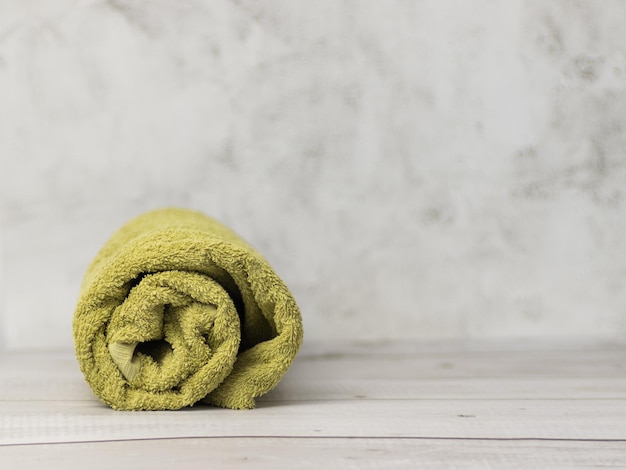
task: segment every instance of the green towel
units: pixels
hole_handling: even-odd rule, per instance
[[[260,254],[225,226],[203,214],[188,210],[171,208],[149,212],[130,221],[111,237],[90,265],[84,278],[73,320],[73,331],[76,355],[82,371],[93,392],[105,403],[118,410],[154,410],[177,409],[199,402],[235,409],[254,408],[254,398],[267,392],[277,384],[292,362],[302,341],[303,332],[300,312],[289,290]]]

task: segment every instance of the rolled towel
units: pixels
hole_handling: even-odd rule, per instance
[[[300,312],[289,290],[261,255],[229,229],[201,213],[183,209],[170,208],[149,212],[130,221],[111,237],[90,265],[84,278],[73,320],[73,332],[76,355],[83,374],[96,396],[117,410],[155,410],[178,409],[201,402],[234,409],[254,408],[254,399],[273,388],[287,370],[301,345],[303,333]]]

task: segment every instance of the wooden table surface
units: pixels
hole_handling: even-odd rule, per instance
[[[480,342],[421,342],[410,343],[306,344],[286,377],[275,390],[259,400],[256,410],[237,411],[201,406],[174,412],[116,412],[101,404],[87,387],[71,352],[0,353],[0,468],[105,468],[201,468],[237,469],[244,468],[292,469],[365,468],[530,468],[626,468],[626,345],[591,342],[540,342],[502,341]]]

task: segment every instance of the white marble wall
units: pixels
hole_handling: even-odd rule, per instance
[[[108,236],[130,217],[155,206],[180,205],[200,209],[228,223],[262,251],[295,293],[303,311],[307,339],[382,339],[419,337],[624,336],[626,327],[626,3],[621,0],[328,1],[178,0],[142,1],[0,0],[0,199],[1,205],[0,348],[71,348],[71,318],[80,280],[88,262]]]

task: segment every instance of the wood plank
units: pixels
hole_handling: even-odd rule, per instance
[[[175,412],[117,412],[95,402],[0,402],[0,444],[41,443],[187,437],[226,437],[247,436],[270,437],[282,436],[319,437],[480,438],[605,439],[626,439],[626,400],[536,400],[532,401],[454,400],[355,400],[347,401],[263,402],[256,410],[236,411],[201,406]]]
[[[483,338],[477,339],[465,338],[431,339],[424,338],[417,340],[376,340],[341,342],[337,341],[305,341],[299,354],[303,357],[312,357],[338,354],[347,355],[361,355],[370,356],[374,353],[378,355],[399,355],[406,354],[410,355],[485,352],[499,352],[503,351],[516,352],[537,351],[535,352],[622,351],[626,350],[626,339],[620,341],[589,337],[568,338],[548,337],[544,338]]]
[[[519,362],[519,352],[504,351],[498,354],[499,363],[484,355],[470,359],[473,376],[465,377],[467,367],[458,373],[452,361],[458,361],[462,354],[456,353],[456,358],[437,356],[428,364],[418,364],[423,358],[407,356],[400,362],[396,356],[366,357],[335,357],[328,355],[298,361],[275,390],[262,399],[271,401],[340,400],[359,398],[384,399],[482,399],[547,399],[560,398],[577,399],[624,398],[626,394],[626,374],[616,372],[612,364],[621,364],[621,351],[596,351],[592,354],[580,351],[567,351],[567,367],[563,366],[563,351],[552,352],[552,366],[547,365],[548,360],[535,358],[524,366]],[[86,400],[90,401],[94,399],[71,353],[59,353],[13,354],[0,356],[0,401],[34,400],[39,401]],[[528,361],[529,353],[524,353],[524,362]],[[529,372],[531,364],[535,372]]]
[[[288,373],[277,389],[264,398],[268,400],[350,399],[368,397],[373,399],[444,398],[483,398],[504,399],[519,398],[624,398],[626,394],[626,377],[617,374],[613,377],[579,377],[575,378],[547,377],[485,377],[455,378],[451,377],[431,378],[427,377],[395,378],[390,371],[394,371],[397,376],[406,375],[403,370],[398,370],[395,358],[385,358],[388,364],[377,366],[387,372],[367,378],[354,378],[354,362],[342,367],[350,367],[349,378],[332,376],[323,371],[337,369],[337,364],[328,359],[324,360],[324,366],[295,367],[293,372]],[[78,368],[72,355],[13,355],[13,360],[0,362],[0,401],[39,400],[92,400],[93,397]],[[297,371],[304,368],[311,372],[304,378]],[[589,358],[580,358],[580,362],[592,360]],[[384,363],[384,357],[378,361]]]
[[[385,379],[495,377],[626,377],[626,349],[534,351],[461,351],[415,354],[411,353],[383,354],[371,349],[369,353],[330,353],[298,356],[289,372],[290,377],[315,377],[336,378],[349,377],[354,379],[379,378]],[[0,356],[0,376],[5,377],[26,377],[36,374],[42,377],[61,377],[72,378],[80,375],[76,361],[70,351],[53,353],[8,353]]]
[[[259,399],[261,401],[308,401],[365,399],[372,400],[474,400],[478,399],[507,400],[567,399],[571,400],[600,399],[626,399],[626,377],[610,378],[494,378],[437,379],[421,378],[400,380],[392,379],[326,379],[322,378],[306,379],[287,376],[275,389]]]
[[[296,360],[289,374],[296,377],[311,377],[342,378],[348,373],[351,378],[394,378],[398,379],[415,378],[521,377],[626,377],[626,350],[556,351],[461,351],[436,353],[385,355],[373,352],[369,355],[356,355],[336,353],[316,356],[304,356]]]
[[[625,398],[626,394],[626,374],[620,370],[626,362],[621,350],[596,350],[592,351],[558,351],[523,353],[517,351],[499,352],[496,359],[482,353],[469,357],[463,353],[430,354],[423,357],[403,356],[401,360],[396,356],[378,355],[342,356],[336,357],[326,356],[298,360],[276,389],[263,399],[271,401],[340,400],[359,398],[384,399],[538,399],[566,398],[571,399]],[[60,353],[12,354],[0,356],[0,401],[37,400],[64,401],[93,400],[93,395],[82,377],[72,353]]]
[[[626,378],[501,378],[434,379],[430,378],[402,379],[335,379],[315,378],[311,379],[295,378],[288,375],[274,390],[259,399],[260,402],[289,402],[367,399],[372,400],[446,399],[467,400],[481,399],[504,400],[567,399],[626,399]],[[12,378],[4,378],[0,387],[0,401],[95,401],[94,396],[80,375],[69,380],[56,377],[45,379],[30,376],[18,379]]]
[[[0,447],[0,460],[5,468],[38,469],[43,467],[73,469],[88,467],[93,470],[117,468],[187,468],[205,464],[209,468],[231,469],[268,468],[279,470],[333,468],[358,469],[405,469],[409,468],[450,469],[458,468],[469,469],[517,469],[521,468],[544,469],[609,468],[622,469],[626,467],[626,444],[622,442],[586,442],[504,441],[362,439],[278,438],[218,438],[200,439],[195,438],[180,440],[153,440]]]

